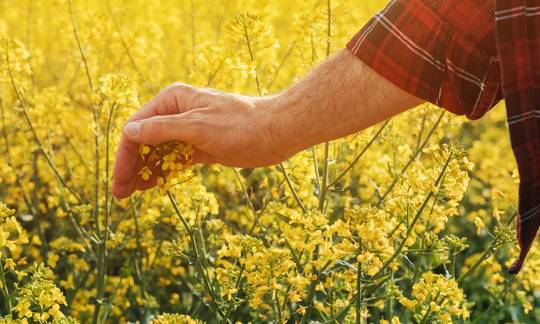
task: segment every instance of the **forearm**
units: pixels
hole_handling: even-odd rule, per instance
[[[423,101],[401,90],[373,71],[347,50],[343,50],[318,66],[305,78],[281,93],[268,99],[270,115],[269,131],[280,152],[288,156],[313,145],[345,136],[369,127],[422,103]]]

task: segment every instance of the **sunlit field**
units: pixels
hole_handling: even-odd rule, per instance
[[[518,176],[508,137],[504,107],[497,106],[481,120],[472,122],[426,104],[398,117],[351,136],[306,150],[275,167],[249,169],[181,164],[165,167],[160,187],[116,201],[111,195],[112,167],[124,120],[163,88],[177,81],[226,91],[259,96],[276,93],[302,77],[321,60],[344,48],[347,42],[385,2],[380,0],[310,0],[306,1],[90,0],[0,0],[0,316],[0,323],[149,323],[287,323],[538,323],[540,314],[537,310],[540,281],[540,252],[534,247],[524,269],[517,277],[508,276],[505,271],[519,252],[514,238]],[[177,142],[175,151],[189,161],[190,147]],[[141,147],[141,155],[149,158],[158,147]]]

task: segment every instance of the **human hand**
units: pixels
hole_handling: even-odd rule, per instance
[[[117,151],[112,192],[116,198],[126,198],[136,190],[146,190],[156,185],[158,172],[152,172],[152,176],[145,182],[137,173],[145,164],[140,155],[139,148],[141,144],[153,145],[175,140],[191,144],[195,150],[193,157],[194,163],[212,164],[217,163],[228,166],[243,167],[255,167],[271,165],[283,161],[287,156],[282,153],[273,138],[270,121],[272,116],[271,106],[273,101],[271,97],[257,98],[225,93],[210,89],[199,88],[176,82],[162,91],[130,118],[124,127],[120,144]],[[159,165],[145,165],[153,171],[158,171]]]

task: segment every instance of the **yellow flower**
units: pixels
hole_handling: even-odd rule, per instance
[[[39,313],[35,312],[33,316],[33,319],[38,322],[45,322],[49,319],[50,315],[49,313]]]
[[[11,258],[6,258],[4,262],[4,267],[7,269],[14,270],[16,265],[15,261]]]
[[[55,319],[59,319],[65,316],[63,314],[60,310],[60,306],[58,304],[54,304],[48,311],[49,314]]]
[[[151,170],[146,166],[144,166],[138,173],[144,181],[148,181],[150,177],[152,174]]]
[[[415,308],[418,303],[419,302],[415,300],[411,300],[407,298],[404,297],[399,299],[399,302],[408,309],[413,312],[415,311]]]
[[[477,233],[479,236],[481,232],[484,228],[485,230],[485,225],[482,220],[478,217],[475,217],[474,222],[477,228]]]
[[[149,146],[145,145],[141,145],[139,148],[139,153],[143,161],[145,160],[145,156],[150,153],[151,149]]]
[[[17,312],[18,316],[22,318],[27,317],[27,318],[31,318],[32,316],[32,312],[30,311],[30,307],[31,305],[29,301],[25,299],[21,299],[14,308],[14,311]]]
[[[392,317],[391,321],[390,321],[383,319],[380,320],[380,324],[399,324],[401,323],[398,317],[397,316],[393,316],[395,317]]]

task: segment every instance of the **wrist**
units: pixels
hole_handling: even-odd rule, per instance
[[[253,110],[254,114],[253,118],[255,127],[257,127],[257,132],[261,135],[259,139],[259,145],[264,145],[271,154],[276,157],[276,160],[282,161],[289,158],[304,148],[300,143],[296,126],[296,122],[292,116],[290,107],[287,103],[282,94],[262,97],[252,97],[254,109]]]
[[[266,132],[271,141],[274,152],[285,159],[288,158],[312,145],[317,144],[310,134],[309,125],[306,125],[306,108],[302,100],[287,90],[278,94],[261,98],[260,105],[260,109],[264,112],[265,118],[265,126]]]

